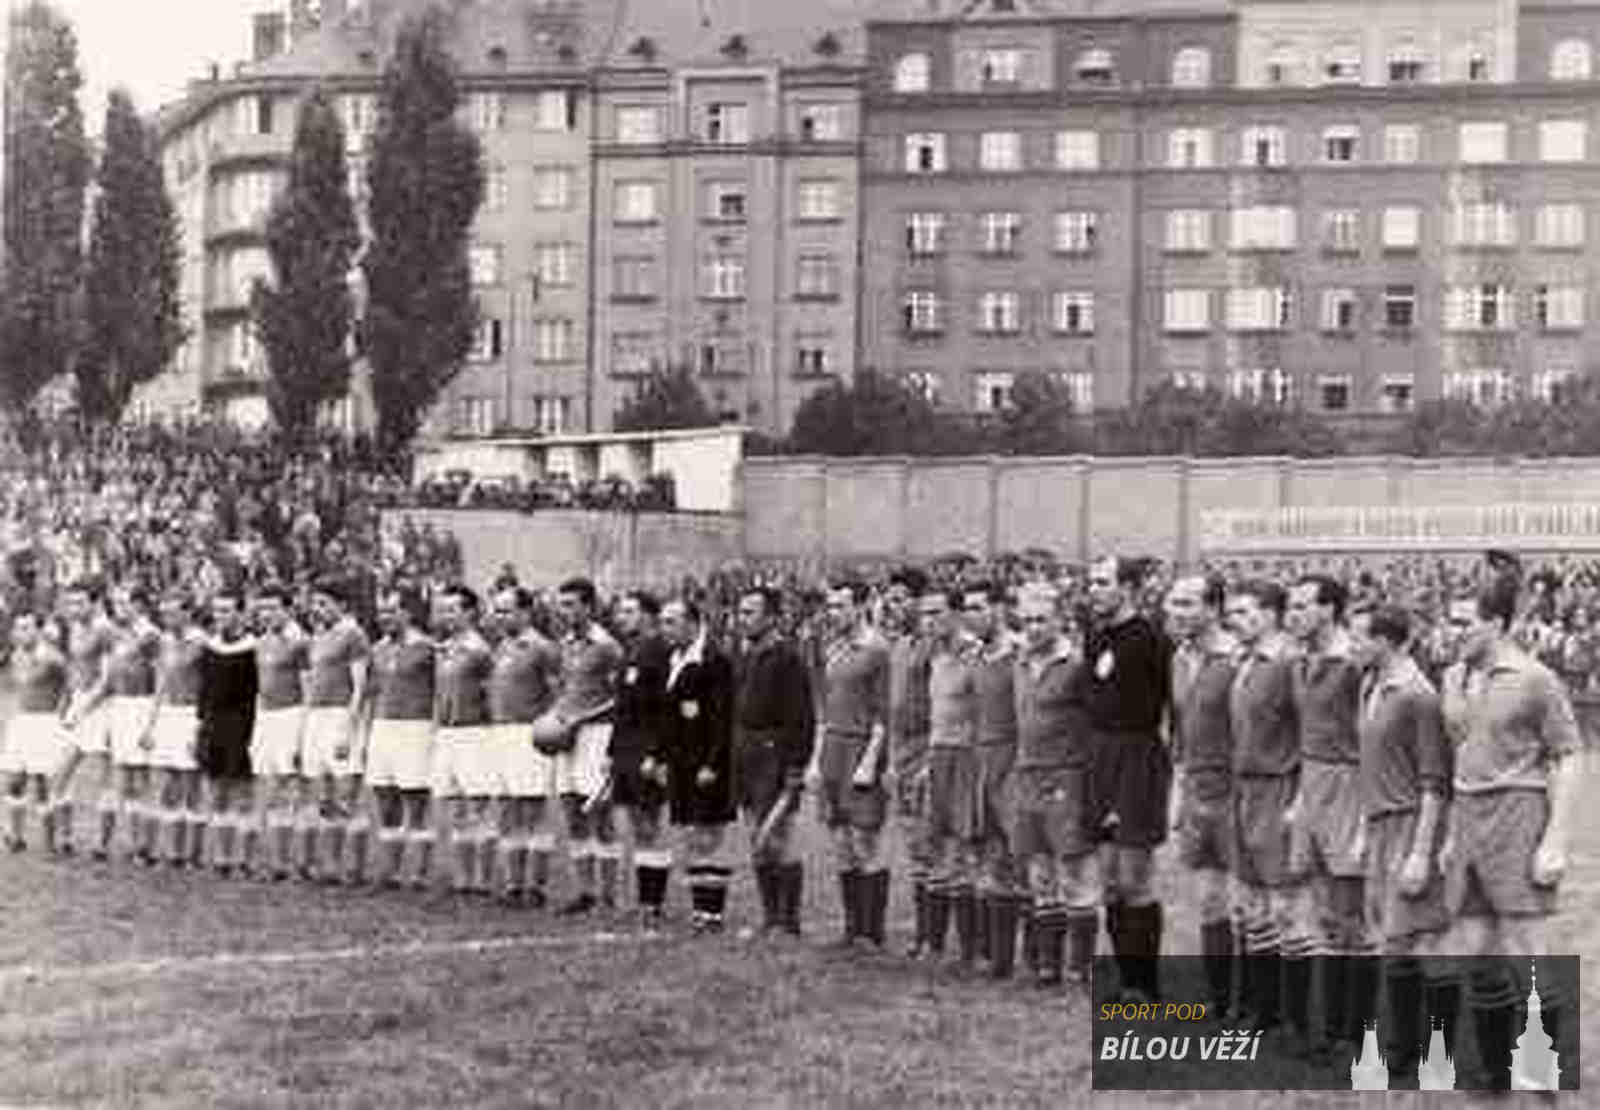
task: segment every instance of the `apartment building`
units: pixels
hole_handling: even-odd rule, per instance
[[[869,24],[864,90],[862,364],[896,372],[952,407],[980,412],[1004,406],[1017,374],[1034,369],[1057,375],[1083,408],[1122,406],[1159,381],[1208,385],[1337,414],[1403,412],[1424,399],[1456,394],[1491,404],[1520,393],[1548,396],[1589,363],[1597,254],[1594,50],[1600,46],[1600,5],[1499,0],[1236,0],[1232,3],[1035,3],[987,0]]]

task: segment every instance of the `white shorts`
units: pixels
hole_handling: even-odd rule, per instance
[[[405,790],[425,790],[431,786],[434,728],[432,720],[391,720],[379,719],[372,722],[366,769],[366,782],[369,787]]]
[[[110,754],[110,736],[108,706],[107,699],[102,699],[96,707],[81,718],[72,733],[72,743],[82,754]],[[72,711],[76,710],[83,700],[83,695],[75,695],[72,700]]]
[[[360,775],[363,764],[360,737],[350,726],[350,714],[347,706],[312,707],[304,711],[300,766],[300,776],[309,779],[354,777]],[[350,745],[343,759],[338,757],[337,750],[344,742]]]
[[[253,773],[258,776],[287,777],[297,775],[307,710],[302,705],[259,712],[256,718],[250,751],[250,760]]]
[[[612,724],[608,722],[598,722],[581,725],[577,729],[573,748],[555,755],[555,789],[558,796],[574,795],[591,799],[603,790],[607,775]]]
[[[51,776],[57,773],[69,754],[71,742],[58,716],[53,713],[20,713],[12,718],[6,726],[4,747],[0,754],[0,771],[12,774]]]
[[[532,745],[531,722],[493,725],[494,762],[497,774],[495,796],[514,798],[545,798],[550,795],[553,757],[540,752]]]
[[[197,707],[187,706],[163,705],[158,711],[153,732],[153,746],[149,753],[150,765],[159,769],[184,772],[197,770],[196,752],[198,727]]]
[[[432,791],[439,797],[489,797],[497,794],[499,777],[496,761],[495,735],[493,726],[440,727],[434,744],[431,777]]]
[[[112,758],[115,764],[128,767],[146,767],[151,763],[152,753],[139,745],[152,708],[153,698],[149,696],[114,696],[108,703],[108,715]]]

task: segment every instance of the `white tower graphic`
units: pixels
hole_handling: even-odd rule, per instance
[[[1444,1026],[1442,1017],[1434,1016],[1431,1022],[1431,1033],[1427,1054],[1419,1069],[1419,1089],[1424,1091],[1437,1090],[1454,1090],[1456,1074],[1453,1058],[1447,1054],[1444,1039]]]
[[[1351,1065],[1351,1090],[1387,1091],[1389,1080],[1387,1065],[1379,1050],[1376,1022],[1367,1021],[1365,1028],[1362,1051],[1357,1061]]]
[[[1542,1027],[1542,1004],[1537,985],[1536,964],[1531,976],[1530,991],[1527,1001],[1527,1019],[1525,1027],[1512,1054],[1512,1084],[1514,1090],[1547,1091],[1559,1090],[1560,1066],[1552,1041]]]

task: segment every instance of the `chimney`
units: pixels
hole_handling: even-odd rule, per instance
[[[286,46],[287,25],[284,12],[264,12],[255,15],[253,21],[253,44],[252,57],[254,62],[261,62],[281,54]]]

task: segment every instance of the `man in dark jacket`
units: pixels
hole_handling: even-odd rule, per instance
[[[713,643],[699,609],[692,601],[677,599],[662,607],[662,630],[673,649],[665,689],[665,711],[662,715],[662,752],[667,770],[671,821],[681,832],[682,853],[693,905],[693,923],[696,932],[720,932],[723,927],[727,890],[733,871],[719,859],[726,827],[736,817],[732,781],[732,731],[735,671],[727,655]]]
[[[633,591],[622,599],[617,620],[624,651],[615,702],[614,723],[610,744],[612,804],[627,814],[632,827],[638,902],[646,927],[654,927],[660,920],[672,863],[671,853],[662,843],[661,817],[669,783],[663,749],[666,684],[672,650],[656,628],[662,607],[656,597],[644,591]]]

